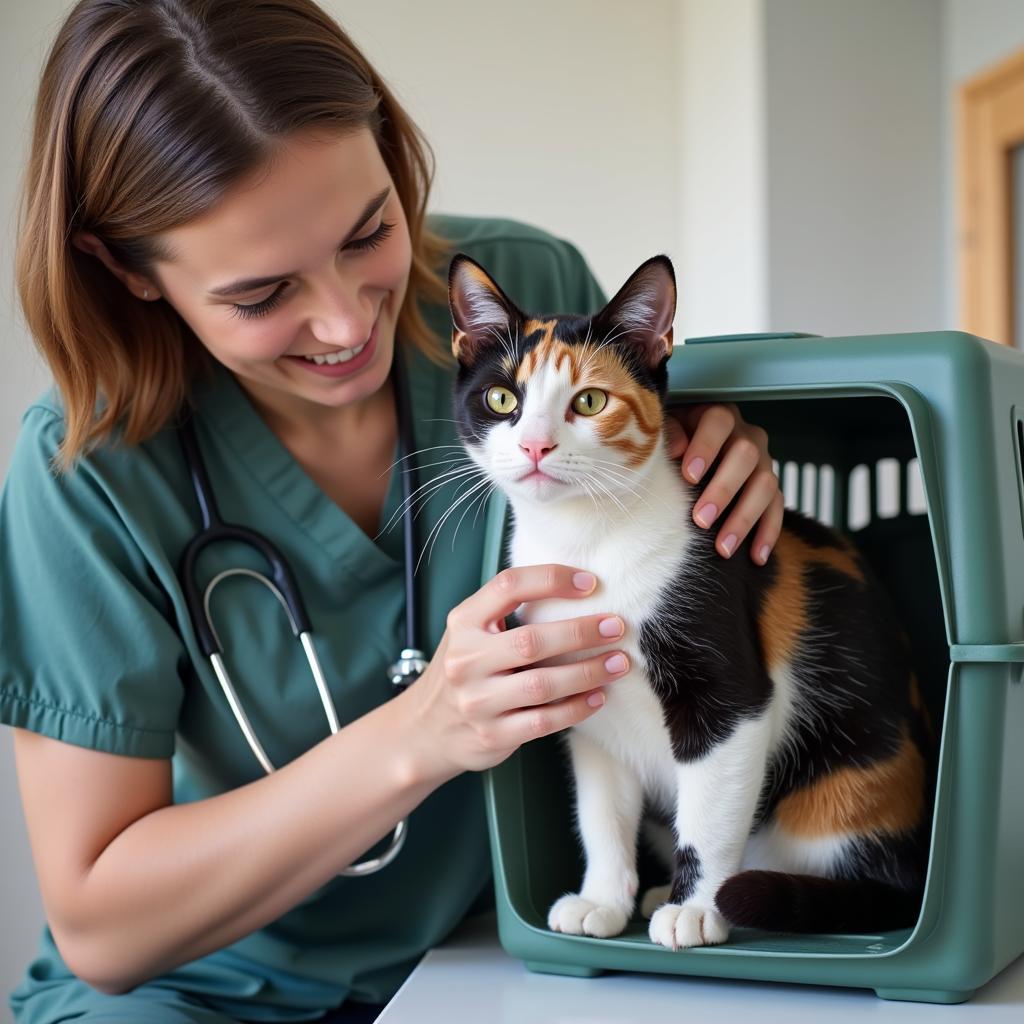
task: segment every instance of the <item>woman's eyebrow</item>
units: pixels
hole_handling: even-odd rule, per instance
[[[299,271],[291,271],[265,277],[241,279],[210,290],[208,294],[220,297],[255,290],[289,277],[297,276]],[[391,192],[391,187],[387,186],[370,200],[351,229],[337,247],[340,248],[349,242],[355,236],[386,202]]]

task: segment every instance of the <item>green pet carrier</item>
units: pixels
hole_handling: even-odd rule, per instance
[[[855,542],[889,590],[910,638],[919,680],[941,741],[927,883],[919,918],[911,929],[873,934],[795,936],[736,929],[726,945],[673,952],[648,941],[646,921],[637,915],[620,937],[603,939],[553,933],[546,928],[547,910],[557,897],[581,884],[582,860],[571,816],[571,778],[562,743],[551,737],[528,744],[485,776],[500,936],[504,949],[537,971],[589,977],[611,970],[869,987],[885,998],[948,1003],[964,1001],[1024,950],[1024,381],[1024,355],[956,331],[827,339],[802,335],[749,335],[695,339],[678,348],[669,363],[671,403],[735,401],[749,421],[767,428],[789,504],[831,523]],[[504,502],[493,501],[489,516],[485,580],[500,568],[507,525]],[[642,877],[641,885],[663,883],[664,877]]]

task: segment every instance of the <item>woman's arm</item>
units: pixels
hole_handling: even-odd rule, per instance
[[[118,993],[229,944],[281,916],[360,857],[439,785],[465,770],[481,770],[501,762],[524,742],[577,724],[601,708],[604,687],[628,673],[628,659],[615,649],[624,627],[620,619],[599,614],[505,630],[503,618],[525,601],[589,596],[597,584],[592,575],[562,566],[536,566],[504,571],[449,613],[448,627],[427,670],[413,686],[273,773],[229,793],[173,806],[170,762],[101,753],[21,730],[15,732],[15,755],[29,835],[48,919],[59,949],[71,970],[101,992]],[[550,668],[534,667],[541,660],[601,647],[603,651],[582,661]]]
[[[124,757],[82,748],[19,729],[15,731],[15,756],[28,830],[47,915],[55,940],[71,970],[94,987],[108,993],[125,992],[146,980],[227,945],[284,914],[370,848],[444,780],[419,776],[407,752],[414,747],[393,701],[364,716],[271,775],[227,793],[192,803],[173,805],[170,761]]]

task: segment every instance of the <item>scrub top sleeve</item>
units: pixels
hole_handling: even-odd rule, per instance
[[[50,467],[63,433],[63,421],[52,409],[34,405],[25,415],[0,501],[0,721],[77,745],[111,753],[152,758],[168,758],[173,754],[175,730],[182,698],[181,669],[187,654],[174,625],[167,599],[153,577],[112,492],[110,478],[87,456],[65,476]]]

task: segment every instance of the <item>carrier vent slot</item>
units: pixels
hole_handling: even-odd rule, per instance
[[[835,524],[835,471],[831,465],[826,464],[821,466],[819,472],[818,517],[820,521],[827,525],[831,526]]]
[[[876,463],[876,512],[879,518],[885,519],[894,518],[899,515],[901,510],[900,465],[896,459],[890,458],[883,458]]]
[[[800,484],[799,467],[796,462],[787,462],[782,467],[782,473],[780,477],[784,500],[784,504],[787,509],[798,509]]]
[[[872,492],[872,475],[868,466],[862,464],[857,466],[851,471],[849,481],[848,510],[847,522],[851,530],[858,530],[863,528],[871,522]]]
[[[907,464],[906,477],[906,493],[905,506],[907,513],[914,515],[920,515],[928,512],[919,460],[915,457]]]

